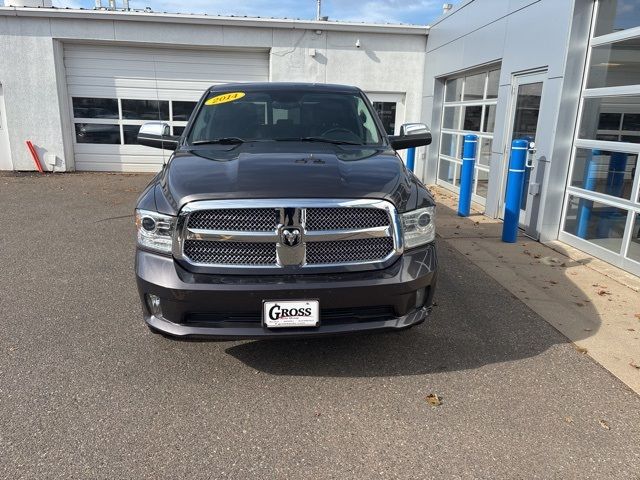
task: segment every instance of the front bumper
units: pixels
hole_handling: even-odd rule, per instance
[[[136,277],[143,308],[144,319],[152,328],[173,336],[203,336],[223,338],[252,338],[312,336],[358,332],[402,329],[421,323],[426,317],[433,298],[436,282],[437,258],[434,244],[430,244],[404,253],[391,267],[376,271],[294,275],[211,275],[188,272],[171,258],[140,250],[136,251]],[[263,326],[261,316],[263,300],[282,300],[286,299],[318,299],[320,303],[320,327],[269,330]],[[161,312],[153,315],[147,302],[149,293],[160,298]],[[417,305],[417,294],[424,289],[424,301]]]

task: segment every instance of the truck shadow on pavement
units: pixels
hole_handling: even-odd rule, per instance
[[[506,362],[533,357],[556,345],[568,343],[568,339],[485,273],[441,240],[438,246],[440,259],[438,284],[433,312],[426,322],[409,330],[384,334],[374,334],[294,340],[263,340],[241,343],[228,348],[226,352],[255,370],[275,375],[334,377],[363,377],[402,376],[472,369],[490,364]],[[590,319],[592,328],[584,332],[585,337],[589,336],[598,328],[592,324],[600,318],[592,306],[586,304],[580,312]],[[576,286],[577,294],[584,295]]]

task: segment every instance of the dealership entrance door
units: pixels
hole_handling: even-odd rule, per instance
[[[405,122],[405,94],[401,93],[366,92],[366,94],[372,104],[382,123],[385,130],[388,135],[399,135],[400,126]],[[407,149],[399,153],[406,162]]]
[[[505,153],[505,165],[503,178],[500,213],[504,213],[504,193],[506,189],[508,166],[511,150],[512,140],[523,139],[528,141],[530,146],[527,157],[524,186],[520,204],[520,211],[519,224],[528,236],[536,239],[540,236],[537,230],[538,208],[538,202],[544,170],[548,155],[545,151],[547,142],[540,142],[540,114],[542,107],[544,84],[547,77],[547,71],[513,76],[512,82],[512,95],[509,133],[506,138]]]
[[[401,124],[404,123],[404,111],[405,109],[404,94],[398,93],[390,93],[368,92],[366,94],[372,103],[384,126],[385,130],[388,135],[397,135]]]

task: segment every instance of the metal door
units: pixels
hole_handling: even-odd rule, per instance
[[[525,174],[525,183],[520,204],[520,227],[524,229],[526,234],[537,239],[539,235],[536,228],[538,203],[535,198],[540,194],[542,174],[544,166],[540,160],[545,154],[540,150],[541,142],[536,142],[536,137],[540,129],[540,113],[543,99],[544,85],[547,75],[547,71],[514,76],[512,83],[511,109],[508,135],[506,136],[505,155],[505,171],[503,179],[503,192],[501,196],[502,205],[500,211],[504,212],[504,193],[506,189],[506,173],[511,151],[511,142],[516,139],[526,139],[531,143],[527,158],[527,166]]]

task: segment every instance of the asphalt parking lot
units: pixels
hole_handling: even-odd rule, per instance
[[[142,323],[133,273],[134,228],[131,216],[136,197],[151,177],[140,175],[74,174],[45,176],[0,175],[0,250],[2,257],[0,286],[0,477],[12,478],[640,478],[640,398],[566,340],[562,335],[454,250],[440,244],[440,276],[434,312],[426,323],[403,333],[290,341],[184,342],[151,334]],[[442,405],[433,407],[424,399],[433,392],[442,398]]]

